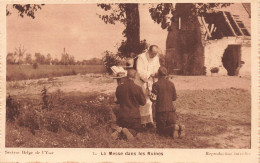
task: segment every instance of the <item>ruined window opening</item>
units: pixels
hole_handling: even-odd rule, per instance
[[[220,12],[215,12],[206,14],[205,17],[202,17],[202,21],[201,21],[206,31],[204,35],[205,35],[205,40],[210,39],[220,39],[224,37],[228,37],[245,36],[250,36],[250,35],[248,31],[242,21],[240,20],[238,15],[233,15],[229,12],[218,11]]]
[[[230,76],[237,76],[241,67],[242,62],[241,61],[241,45],[230,44],[225,50],[225,51],[222,58],[222,62],[224,67],[227,71],[227,74]]]

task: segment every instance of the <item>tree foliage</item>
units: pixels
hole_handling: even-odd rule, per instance
[[[108,14],[106,15],[102,15],[98,14],[99,18],[100,18],[107,24],[115,24],[116,22],[120,22],[126,26],[126,16],[125,12],[126,4],[122,3],[115,4],[111,3],[113,4],[107,4],[101,3],[103,4],[98,4],[96,5],[106,11],[110,11],[110,12],[109,16]]]
[[[16,47],[15,50],[13,53],[8,53],[6,58],[6,62],[9,64],[22,64],[24,61],[24,57],[26,50],[25,48],[20,45],[17,49]]]
[[[174,21],[175,8],[175,4],[171,3],[160,3],[158,4],[148,4],[150,5],[149,10],[152,20],[158,24],[161,24],[162,29],[166,29],[170,25],[171,21]],[[99,16],[106,24],[111,23],[109,24],[114,24],[117,22],[123,23],[126,27],[127,25],[127,17],[126,12],[127,6],[131,6],[129,4],[121,3],[112,3],[110,4],[98,4],[98,6],[102,8],[104,10],[110,12],[106,15],[99,15]],[[201,16],[205,14],[207,12],[216,8],[220,8],[229,6],[233,3],[193,3],[194,7],[192,9],[194,15]],[[138,14],[140,13],[136,13],[134,14]]]
[[[45,56],[43,54],[39,53],[35,53],[35,62],[39,64],[45,64]]]
[[[71,65],[75,64],[75,61],[74,56],[71,55],[67,53],[63,53],[61,57],[60,64],[65,65]]]
[[[6,59],[6,63],[9,64],[15,64],[14,53],[8,53]]]
[[[33,20],[35,17],[35,13],[37,10],[41,10],[43,8],[41,7],[45,5],[43,4],[12,4],[12,8],[16,9],[18,11],[18,15],[23,18],[25,15],[32,18]],[[12,14],[12,12],[8,9],[8,5],[6,8],[6,16],[8,16]]]
[[[83,65],[101,65],[103,64],[103,60],[100,58],[95,58],[95,57],[88,60],[77,61],[76,63],[74,56],[69,54],[65,52],[62,53],[60,59],[55,58],[54,59],[50,53],[49,53],[46,55],[43,54],[39,52],[35,53],[33,57],[31,53],[27,53],[25,54],[26,51],[24,47],[22,46],[17,47],[19,48],[15,48],[15,50],[16,51],[7,53],[6,59],[6,63],[9,64],[28,64],[33,65],[33,67],[37,68],[38,65],[51,65],[49,64],[56,65],[76,65],[74,64]]]
[[[121,58],[117,55],[109,51],[105,51],[104,54],[104,55],[103,59],[102,59],[106,69],[109,74],[112,74],[113,73],[110,67],[119,65],[121,60]]]
[[[33,62],[32,55],[29,53],[27,53],[25,58],[25,62],[28,64],[32,64]]]
[[[119,22],[126,26],[122,36],[126,37],[126,41],[122,41],[119,51],[124,53],[120,53],[120,57],[128,57],[129,53],[133,52],[138,53],[139,51],[141,42],[140,41],[140,31],[139,8],[138,10],[139,4],[123,3],[113,3],[109,4],[99,4],[97,5],[108,13],[104,15],[98,15],[106,24],[114,24],[117,22]],[[149,10],[152,20],[158,24],[160,24],[162,29],[166,29],[170,30],[170,26],[176,16],[175,4],[171,3],[160,3],[158,4],[150,4]],[[194,16],[200,16],[213,9],[219,7],[227,7],[232,3],[193,3],[193,8],[191,8],[192,12],[193,12]],[[185,12],[187,11],[182,11]]]
[[[130,50],[128,45],[126,41],[122,40],[121,44],[118,48],[118,53],[117,53],[120,58],[130,57],[131,50]],[[137,45],[135,50],[135,54],[139,54],[144,52],[148,47],[149,46],[146,40],[144,39],[145,40],[141,40],[139,44]]]
[[[92,58],[88,60],[84,60],[80,62],[79,60],[77,63],[77,64],[90,65],[102,65],[103,63],[102,59],[94,57],[95,58]]]
[[[52,59],[51,62],[52,65],[58,65],[59,64],[59,60],[56,58],[54,59]]]
[[[168,28],[169,27],[172,20],[172,16],[174,15],[175,11],[174,4],[170,3],[159,3],[161,4],[152,5],[149,9],[150,15],[153,21],[157,23],[157,24],[161,24],[161,28],[164,29]]]
[[[23,58],[25,54],[26,50],[23,45],[23,47],[22,48],[21,44],[18,48],[15,48],[15,53],[14,53],[18,58],[18,64],[21,64],[23,62]]]
[[[52,60],[51,54],[48,53],[45,59],[45,64],[51,64],[51,60]]]
[[[176,13],[176,9],[173,3],[160,3],[160,4],[154,5],[153,6],[149,8],[149,10],[152,20],[158,24],[161,24],[162,29],[166,29],[171,30],[170,27],[171,22],[177,21],[174,19]],[[226,7],[231,5],[231,3],[193,3],[193,8],[192,6],[191,10],[194,16],[202,16],[206,13],[210,11],[216,9],[214,8],[219,8]],[[185,12],[187,11],[182,11]]]

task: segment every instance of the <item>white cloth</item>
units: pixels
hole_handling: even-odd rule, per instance
[[[137,73],[135,81],[135,83],[141,87],[142,87],[143,90],[147,101],[145,105],[144,106],[140,106],[141,123],[143,124],[151,122],[153,122],[152,111],[152,103],[150,100],[149,95],[147,91],[147,82],[148,84],[149,89],[151,92],[153,81],[153,79],[149,77],[152,76],[150,75],[157,73],[160,66],[159,57],[157,56],[156,55],[153,59],[149,58],[149,54],[146,52],[147,53],[143,53],[138,56],[136,70],[137,68]]]

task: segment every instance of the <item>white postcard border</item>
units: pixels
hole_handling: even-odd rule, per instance
[[[43,1],[39,0],[17,0],[9,1],[5,0],[0,2],[0,18],[1,22],[0,27],[0,62],[1,60],[0,68],[1,89],[0,108],[0,144],[1,148],[0,153],[0,162],[232,162],[236,163],[241,162],[257,162],[259,159],[258,155],[259,143],[259,77],[259,29],[259,13],[260,15],[259,1],[253,0],[255,1],[229,0],[231,1],[222,0],[217,2],[232,2],[236,3],[247,2],[252,2],[251,9],[252,13],[251,24],[252,35],[251,39],[252,49],[252,59],[251,57],[252,65],[252,82],[251,93],[252,97],[251,106],[252,113],[251,118],[252,120],[251,127],[251,149],[178,149],[144,148],[65,148],[5,148],[5,117],[6,73],[6,26],[5,5],[8,3],[40,3],[57,4],[92,3],[111,2],[148,3],[159,2],[154,0],[148,0],[136,1],[131,0],[125,1],[121,0],[117,1],[113,0],[112,1],[90,0],[79,0],[75,1],[71,0],[48,0]],[[164,156],[140,156],[142,155],[130,156],[126,155],[127,152],[162,152]],[[116,155],[110,156],[108,152],[120,152],[125,153],[122,155]],[[173,1],[166,0],[168,1],[159,1],[162,2],[191,2],[191,0]],[[209,0],[211,1],[199,1],[202,2],[216,2],[216,1]],[[6,154],[9,152],[13,152],[13,154]],[[217,155],[212,155],[215,153],[220,153]],[[240,153],[240,155],[235,155],[235,153]],[[21,154],[14,154],[18,152]],[[24,154],[21,153],[25,150]]]

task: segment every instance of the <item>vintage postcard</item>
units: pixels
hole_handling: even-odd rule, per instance
[[[0,73],[1,82],[0,115],[0,162],[172,162],[243,163],[247,162],[254,163],[259,162],[259,119],[259,59],[259,4],[258,0],[230,1],[168,1],[141,1],[51,0],[1,0],[0,5]]]

